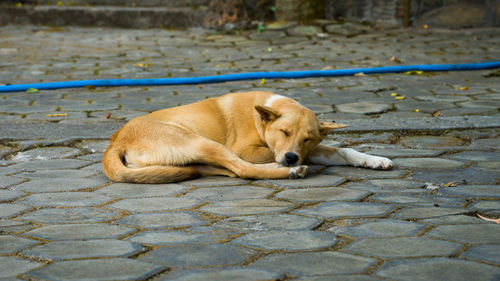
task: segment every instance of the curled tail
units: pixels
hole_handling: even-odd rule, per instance
[[[200,172],[194,167],[187,166],[183,167],[177,166],[164,166],[158,165],[135,168],[130,168],[126,166],[125,153],[126,153],[125,149],[120,149],[110,146],[106,151],[103,157],[103,166],[106,176],[110,179],[116,182],[143,183],[167,183],[180,181],[200,176]]]

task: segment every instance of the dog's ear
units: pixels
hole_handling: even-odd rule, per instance
[[[281,114],[277,111],[274,109],[270,107],[258,105],[256,105],[255,108],[256,110],[259,114],[263,122],[266,122],[273,121],[281,116]]]
[[[321,122],[320,125],[320,133],[322,136],[326,136],[331,130],[343,128],[348,127],[348,125],[344,124],[335,123],[331,122]]]

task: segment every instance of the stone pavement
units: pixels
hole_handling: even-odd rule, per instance
[[[70,89],[0,94],[0,280],[445,280],[500,280],[500,225],[477,218],[477,214],[490,218],[500,217],[500,79],[498,70],[469,72],[415,73],[316,79],[251,81],[193,86]],[[0,30],[0,84],[78,79],[163,77],[173,77],[256,71],[348,68],[403,64],[480,62],[500,59],[500,29],[451,31],[424,29],[379,31],[352,37],[324,33],[317,36],[318,28],[295,27],[287,33],[281,30],[224,35],[201,29],[177,30],[132,30],[93,28],[56,28],[33,26],[2,26]],[[348,167],[312,167],[315,173],[302,180],[254,180],[218,177],[204,178],[174,184],[140,185],[111,183],[103,174],[100,159],[112,133],[131,118],[158,109],[187,103],[233,91],[268,90],[295,98],[315,111],[322,118],[352,125],[330,136],[325,143],[336,146],[346,146],[395,159],[398,167],[390,171],[377,171]]]

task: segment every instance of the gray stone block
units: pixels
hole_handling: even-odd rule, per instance
[[[424,281],[431,280],[490,280],[494,280],[500,273],[500,269],[494,266],[467,261],[447,258],[425,258],[421,259],[397,260],[386,263],[376,274],[376,275],[387,278],[401,280],[420,280]]]
[[[0,278],[9,280],[13,279],[17,276],[24,273],[37,268],[43,266],[43,263],[32,261],[25,260],[14,257],[0,257]]]
[[[0,218],[8,218],[16,216],[26,211],[31,209],[31,208],[25,205],[23,205],[15,203],[3,203],[1,204],[0,205]]]
[[[151,251],[139,257],[140,260],[165,265],[171,267],[185,267],[204,266],[227,265],[232,265],[240,263],[246,260],[258,252],[245,248],[229,245],[211,243],[213,244],[205,245],[200,244],[196,245],[177,245],[174,247],[159,248]]]
[[[463,242],[473,244],[491,244],[498,243],[498,232],[500,229],[500,225],[490,224],[474,224],[470,225],[445,225],[439,226],[433,229],[424,236],[455,241]]]
[[[109,207],[119,209],[126,210],[132,212],[143,212],[160,211],[164,211],[180,209],[188,209],[193,207],[201,203],[201,201],[176,197],[153,197],[151,198],[140,198],[126,199],[110,204]]]
[[[17,252],[25,248],[35,245],[39,243],[39,241],[23,238],[10,235],[0,235],[0,254],[7,255],[5,254],[10,254],[16,252]]]
[[[475,246],[471,248],[461,255],[461,257],[466,257],[464,258],[485,262],[500,265],[500,245],[493,245],[489,244],[491,245],[485,245]]]
[[[190,226],[194,226],[201,225],[207,223],[207,222],[200,218],[198,214],[187,212],[177,212],[173,213],[153,213],[135,214],[126,216],[115,222],[121,224],[135,226],[150,229],[170,227],[172,228]]]
[[[60,192],[56,193],[53,192],[49,193],[39,193],[33,194],[23,198],[22,202],[30,205],[42,207],[79,207],[97,205],[104,203],[111,200],[112,198],[102,195],[90,192]]]
[[[462,245],[455,243],[418,237],[401,237],[399,238],[379,238],[373,239],[367,238],[358,240],[344,248],[346,252],[368,256],[373,256],[383,258],[423,257],[424,256],[449,256],[461,249]]]
[[[294,211],[294,213],[311,216],[315,216],[328,219],[335,218],[341,218],[346,217],[350,218],[363,217],[374,217],[383,216],[392,210],[395,207],[389,205],[365,202],[325,202],[311,208],[305,208],[299,209]]]
[[[49,208],[39,209],[19,217],[21,219],[32,222],[44,224],[52,224],[75,223],[89,223],[109,221],[119,218],[122,214],[118,211],[114,210],[97,208],[85,207],[77,207],[75,208]]]
[[[77,280],[130,280],[145,279],[163,270],[164,266],[156,265],[134,259],[120,258],[112,258],[108,259],[101,259],[79,260],[56,262],[37,270],[31,272],[27,275],[33,278],[55,280],[57,279],[62,280],[66,279]]]
[[[301,188],[316,187],[337,186],[341,184],[347,180],[343,177],[328,175],[311,175],[299,180],[286,179],[274,180],[264,180],[256,181],[257,184],[261,184],[266,185],[268,184],[274,186],[288,188]]]
[[[273,272],[284,273],[290,275],[300,276],[309,275],[320,275],[343,274],[343,275],[360,273],[367,269],[369,266],[375,263],[374,259],[346,254],[345,253],[326,251],[321,252],[309,252],[301,253],[279,254],[271,254],[251,264],[252,268],[267,270]]]
[[[232,243],[246,246],[271,250],[295,251],[300,250],[316,250],[333,246],[337,242],[337,238],[331,234],[308,230],[298,230],[294,231],[290,230],[285,231],[281,230],[274,230],[270,231],[263,231],[246,234],[230,242]]]
[[[183,198],[188,198],[202,201],[207,202],[212,202],[233,200],[254,199],[263,199],[267,197],[275,191],[274,189],[244,185],[240,186],[229,186],[215,187],[199,188],[195,190],[189,192],[184,195]]]
[[[118,183],[114,183],[96,191],[96,193],[99,193],[111,196],[123,198],[131,198],[152,197],[171,196],[182,193],[187,190],[187,187],[177,184],[160,184],[156,185],[148,184],[140,184]]]
[[[170,273],[163,278],[158,279],[160,280],[183,281],[203,281],[207,280],[228,281],[232,281],[236,280],[241,281],[269,280],[278,280],[283,277],[281,274],[273,273],[267,271],[244,268],[231,268],[227,269],[211,270],[206,270],[188,271],[180,273],[176,272]]]
[[[332,201],[358,201],[371,193],[367,191],[355,190],[345,188],[335,187],[330,187],[328,188],[316,188],[294,189],[290,189],[280,192],[275,195],[276,198],[290,200],[290,201],[307,202]]]
[[[133,254],[141,252],[143,248],[136,244],[125,241],[106,239],[101,240],[88,240],[82,241],[74,240],[50,242],[21,252],[21,254],[26,256],[49,260],[59,260],[85,258],[121,257],[129,256]]]
[[[32,193],[52,192],[67,191],[74,191],[93,188],[97,187],[106,183],[107,182],[95,179],[83,178],[62,178],[42,178],[34,179],[30,181],[17,185],[12,188],[15,190],[20,190]]]
[[[322,221],[318,219],[286,214],[271,214],[267,215],[239,216],[227,218],[215,224],[214,227],[225,229],[230,229],[234,231],[239,231],[243,232],[256,231],[279,230],[299,230],[312,229],[320,225]]]
[[[56,240],[79,240],[117,238],[136,231],[135,229],[116,225],[104,224],[62,224],[60,225],[52,225],[44,226],[29,231],[25,233],[26,235],[44,239],[51,241]]]
[[[379,220],[379,221],[363,223],[359,225],[346,227],[333,227],[327,230],[339,234],[354,237],[389,237],[412,236],[416,236],[417,233],[424,229],[425,225],[406,221],[387,219]]]
[[[254,200],[246,200],[224,201],[219,202],[211,203],[200,208],[199,210],[205,212],[211,213],[216,215],[225,216],[252,215],[282,212],[290,209],[294,206],[290,203],[280,201],[265,199],[256,199]]]

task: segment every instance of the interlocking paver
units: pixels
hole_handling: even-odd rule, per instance
[[[479,218],[477,213],[490,218],[499,218],[499,153],[498,142],[500,134],[498,69],[481,71],[407,73],[365,76],[245,81],[199,85],[99,88],[92,87],[32,92],[0,93],[0,241],[0,279],[144,280],[150,278],[161,280],[245,280],[280,279],[321,281],[328,280],[458,280],[493,279],[499,276],[497,225]],[[179,30],[20,26],[0,26],[0,84],[111,78],[138,78],[177,77],[258,71],[351,68],[385,65],[433,64],[486,61],[499,56],[500,29],[443,30],[412,28],[393,31],[352,29],[352,24],[319,23],[312,26],[291,26],[253,31],[225,32],[214,36],[213,31],[201,28]],[[111,135],[128,120],[153,110],[185,104],[231,92],[241,92],[251,90],[266,90],[293,98],[312,109],[322,121],[334,121],[351,125],[330,135],[323,143],[337,147],[351,147],[366,152],[395,159],[396,168],[388,171],[340,166],[309,165],[311,174],[302,179],[258,180],[223,177],[205,177],[179,183],[153,185],[112,183],[103,173],[101,160]],[[319,24],[326,24],[322,34],[318,38]],[[336,35],[343,30],[354,36]],[[425,187],[442,186],[432,191]]]
[[[224,265],[232,265],[240,263],[244,261],[257,253],[255,251],[245,248],[223,244],[214,244],[212,243],[208,245],[201,244],[189,245],[180,245],[172,247],[159,248],[142,255],[139,259],[144,261],[161,264],[168,266],[183,267],[205,266]]]
[[[383,277],[400,280],[441,280],[445,279],[460,280],[494,280],[500,273],[500,268],[480,263],[454,259],[440,258],[430,258],[428,259],[400,260],[391,261],[385,264],[376,274]]]
[[[338,234],[355,237],[387,237],[410,236],[415,236],[419,232],[425,228],[425,225],[399,220],[386,219],[378,221],[363,223],[359,225],[347,227],[333,227],[328,230]]]
[[[34,278],[53,279],[90,280],[129,280],[144,279],[161,271],[164,267],[157,265],[140,261],[136,259],[118,258],[111,258],[109,259],[98,259],[66,261],[56,262],[37,270],[31,272],[27,275]]]
[[[303,275],[312,275],[351,274],[360,273],[366,269],[376,261],[374,259],[337,252],[325,251],[323,252],[309,252],[303,253],[275,254],[269,255],[253,263],[251,267],[258,269],[268,270],[272,272],[278,272],[302,276]]]
[[[0,278],[10,279],[20,274],[27,272],[43,265],[43,263],[33,261],[25,260],[14,257],[0,257]]]
[[[90,240],[80,241],[76,240],[60,241],[51,242],[22,251],[21,254],[30,257],[36,257],[41,259],[58,260],[85,258],[112,257],[125,257],[139,252],[143,250],[140,246],[126,241],[106,239],[101,239],[97,240]]]
[[[398,238],[367,238],[359,240],[349,245],[345,248],[343,250],[349,253],[361,254],[365,256],[372,256],[386,258],[419,257],[424,256],[448,256],[454,254],[463,246],[460,244],[443,241],[417,237],[400,237]]]
[[[11,254],[11,253],[19,251],[25,248],[36,244],[39,243],[38,241],[19,237],[8,235],[0,235],[0,254]]]
[[[315,207],[308,209],[301,209],[294,211],[294,213],[325,218],[357,217],[372,217],[383,216],[392,210],[394,207],[390,205],[379,204],[375,203],[363,202],[327,202],[325,203],[321,203]]]
[[[65,224],[61,225],[49,225],[34,229],[24,233],[24,235],[50,240],[82,240],[93,239],[116,238],[126,235],[135,231],[135,229],[116,225],[104,224]]]
[[[313,250],[333,246],[337,241],[336,236],[326,233],[308,230],[298,230],[294,231],[290,230],[284,231],[273,230],[271,231],[265,231],[250,233],[231,241],[231,243],[270,250],[283,250],[287,251],[306,250]]]

